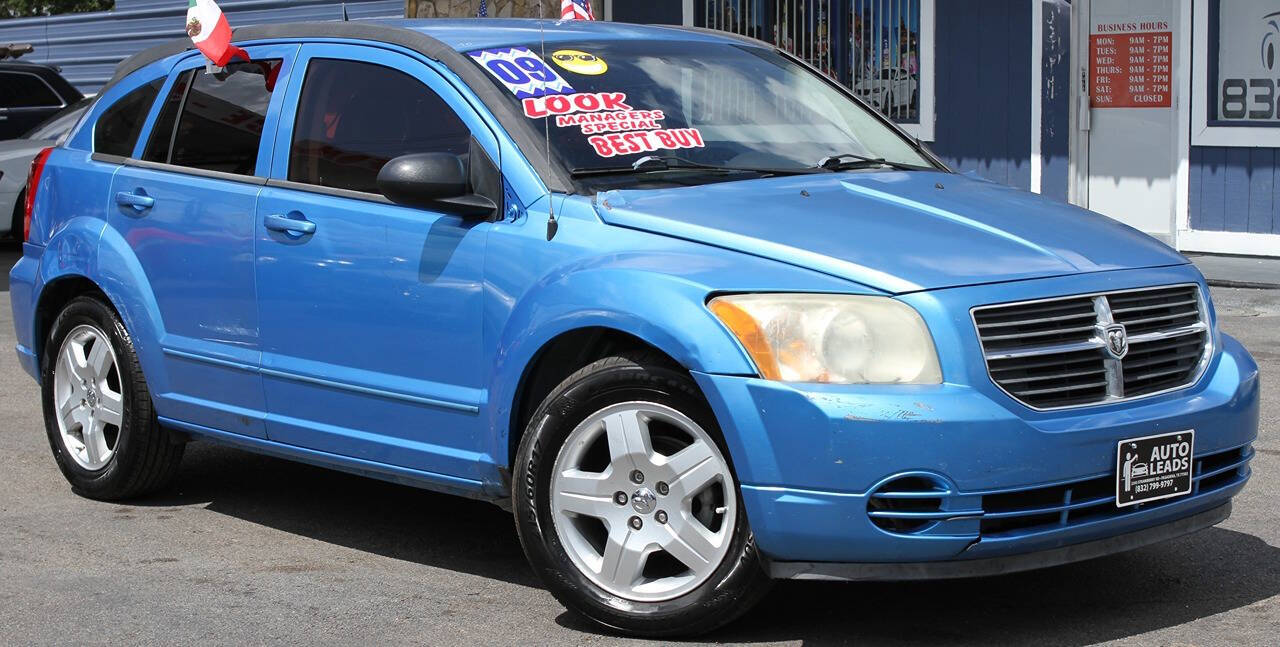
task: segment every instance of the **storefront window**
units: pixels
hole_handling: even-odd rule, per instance
[[[1209,107],[1210,125],[1251,125],[1276,126],[1278,97],[1276,80],[1280,69],[1280,4],[1274,0],[1232,0],[1228,2],[1216,0],[1210,8],[1210,62],[1212,103]]]

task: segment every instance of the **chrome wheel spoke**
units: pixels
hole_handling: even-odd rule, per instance
[[[100,382],[104,382],[110,369],[114,364],[107,339],[99,338],[95,342],[86,359],[86,368],[90,377],[95,381]]]
[[[65,355],[72,374],[73,375],[83,381],[92,378],[92,373],[89,367],[89,361],[84,349],[84,339],[74,339],[75,335],[71,335],[65,350]]]
[[[668,526],[668,534],[661,543],[661,547],[679,561],[696,573],[701,573],[710,566],[712,558],[718,554],[719,547],[712,537],[710,532],[698,522],[681,516],[678,521],[674,519]]]
[[[709,461],[713,461],[715,457],[709,445],[704,442],[694,442],[673,455],[666,457],[662,464],[665,468],[667,480],[673,482]]]
[[[105,437],[101,425],[91,418],[89,418],[82,427],[82,437],[87,461],[92,464],[96,464],[102,461],[104,456],[108,451],[105,441]]]
[[[722,469],[713,459],[709,458],[694,465],[677,476],[670,485],[673,496],[678,496],[686,499],[697,493],[721,476]]]
[[[593,497],[604,497],[611,500],[616,489],[611,482],[612,475],[610,471],[599,473],[585,472],[574,468],[561,473],[558,480],[558,493],[563,495]]]
[[[610,456],[614,465],[624,464],[629,468],[642,469],[647,466],[653,454],[648,427],[637,410],[623,410],[605,418],[604,423],[607,431]]]
[[[112,392],[104,389],[99,392],[99,405],[96,411],[96,417],[103,423],[120,427],[122,423],[123,411],[123,397],[121,394]]]
[[[632,531],[627,525],[621,525],[609,533],[602,558],[600,576],[618,589],[626,590],[634,587],[640,579],[649,553],[648,547],[640,538],[639,533]]]
[[[597,518],[605,519],[619,507],[614,503],[611,496],[595,496],[560,492],[556,498],[556,505],[562,511]]]

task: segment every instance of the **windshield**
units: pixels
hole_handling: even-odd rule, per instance
[[[772,50],[723,42],[637,41],[547,44],[544,58],[539,44],[467,52],[471,57],[535,125],[540,137],[547,123],[552,156],[577,176],[610,169],[626,170],[646,156],[679,156],[682,166],[702,165],[722,168],[791,170],[812,169],[828,156],[851,155],[883,160],[902,166],[936,168],[911,143],[823,79]]]
[[[26,133],[22,138],[36,140],[57,140],[68,132],[78,121],[88,106],[93,102],[93,98],[87,98],[69,106],[56,113],[34,128]]]

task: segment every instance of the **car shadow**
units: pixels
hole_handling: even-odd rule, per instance
[[[1042,570],[997,577],[926,582],[876,583],[779,582],[755,611],[703,639],[719,642],[799,641],[813,645],[859,641],[874,644],[914,643],[1082,645],[1129,637],[1240,608],[1280,594],[1280,551],[1254,536],[1218,527],[1120,555]],[[137,506],[204,505],[208,510],[308,538],[382,556],[532,587],[542,587],[523,558],[510,515],[493,505],[253,454],[204,441],[190,444],[177,482],[167,494],[130,503]],[[603,633],[567,610],[555,619],[561,626],[588,633]]]
[[[189,443],[177,480],[165,493],[129,502],[138,507],[189,505],[203,505],[207,510],[311,539],[391,558],[458,571],[531,587],[541,586],[527,565],[510,514],[489,503],[424,490],[256,454],[208,442]]]

